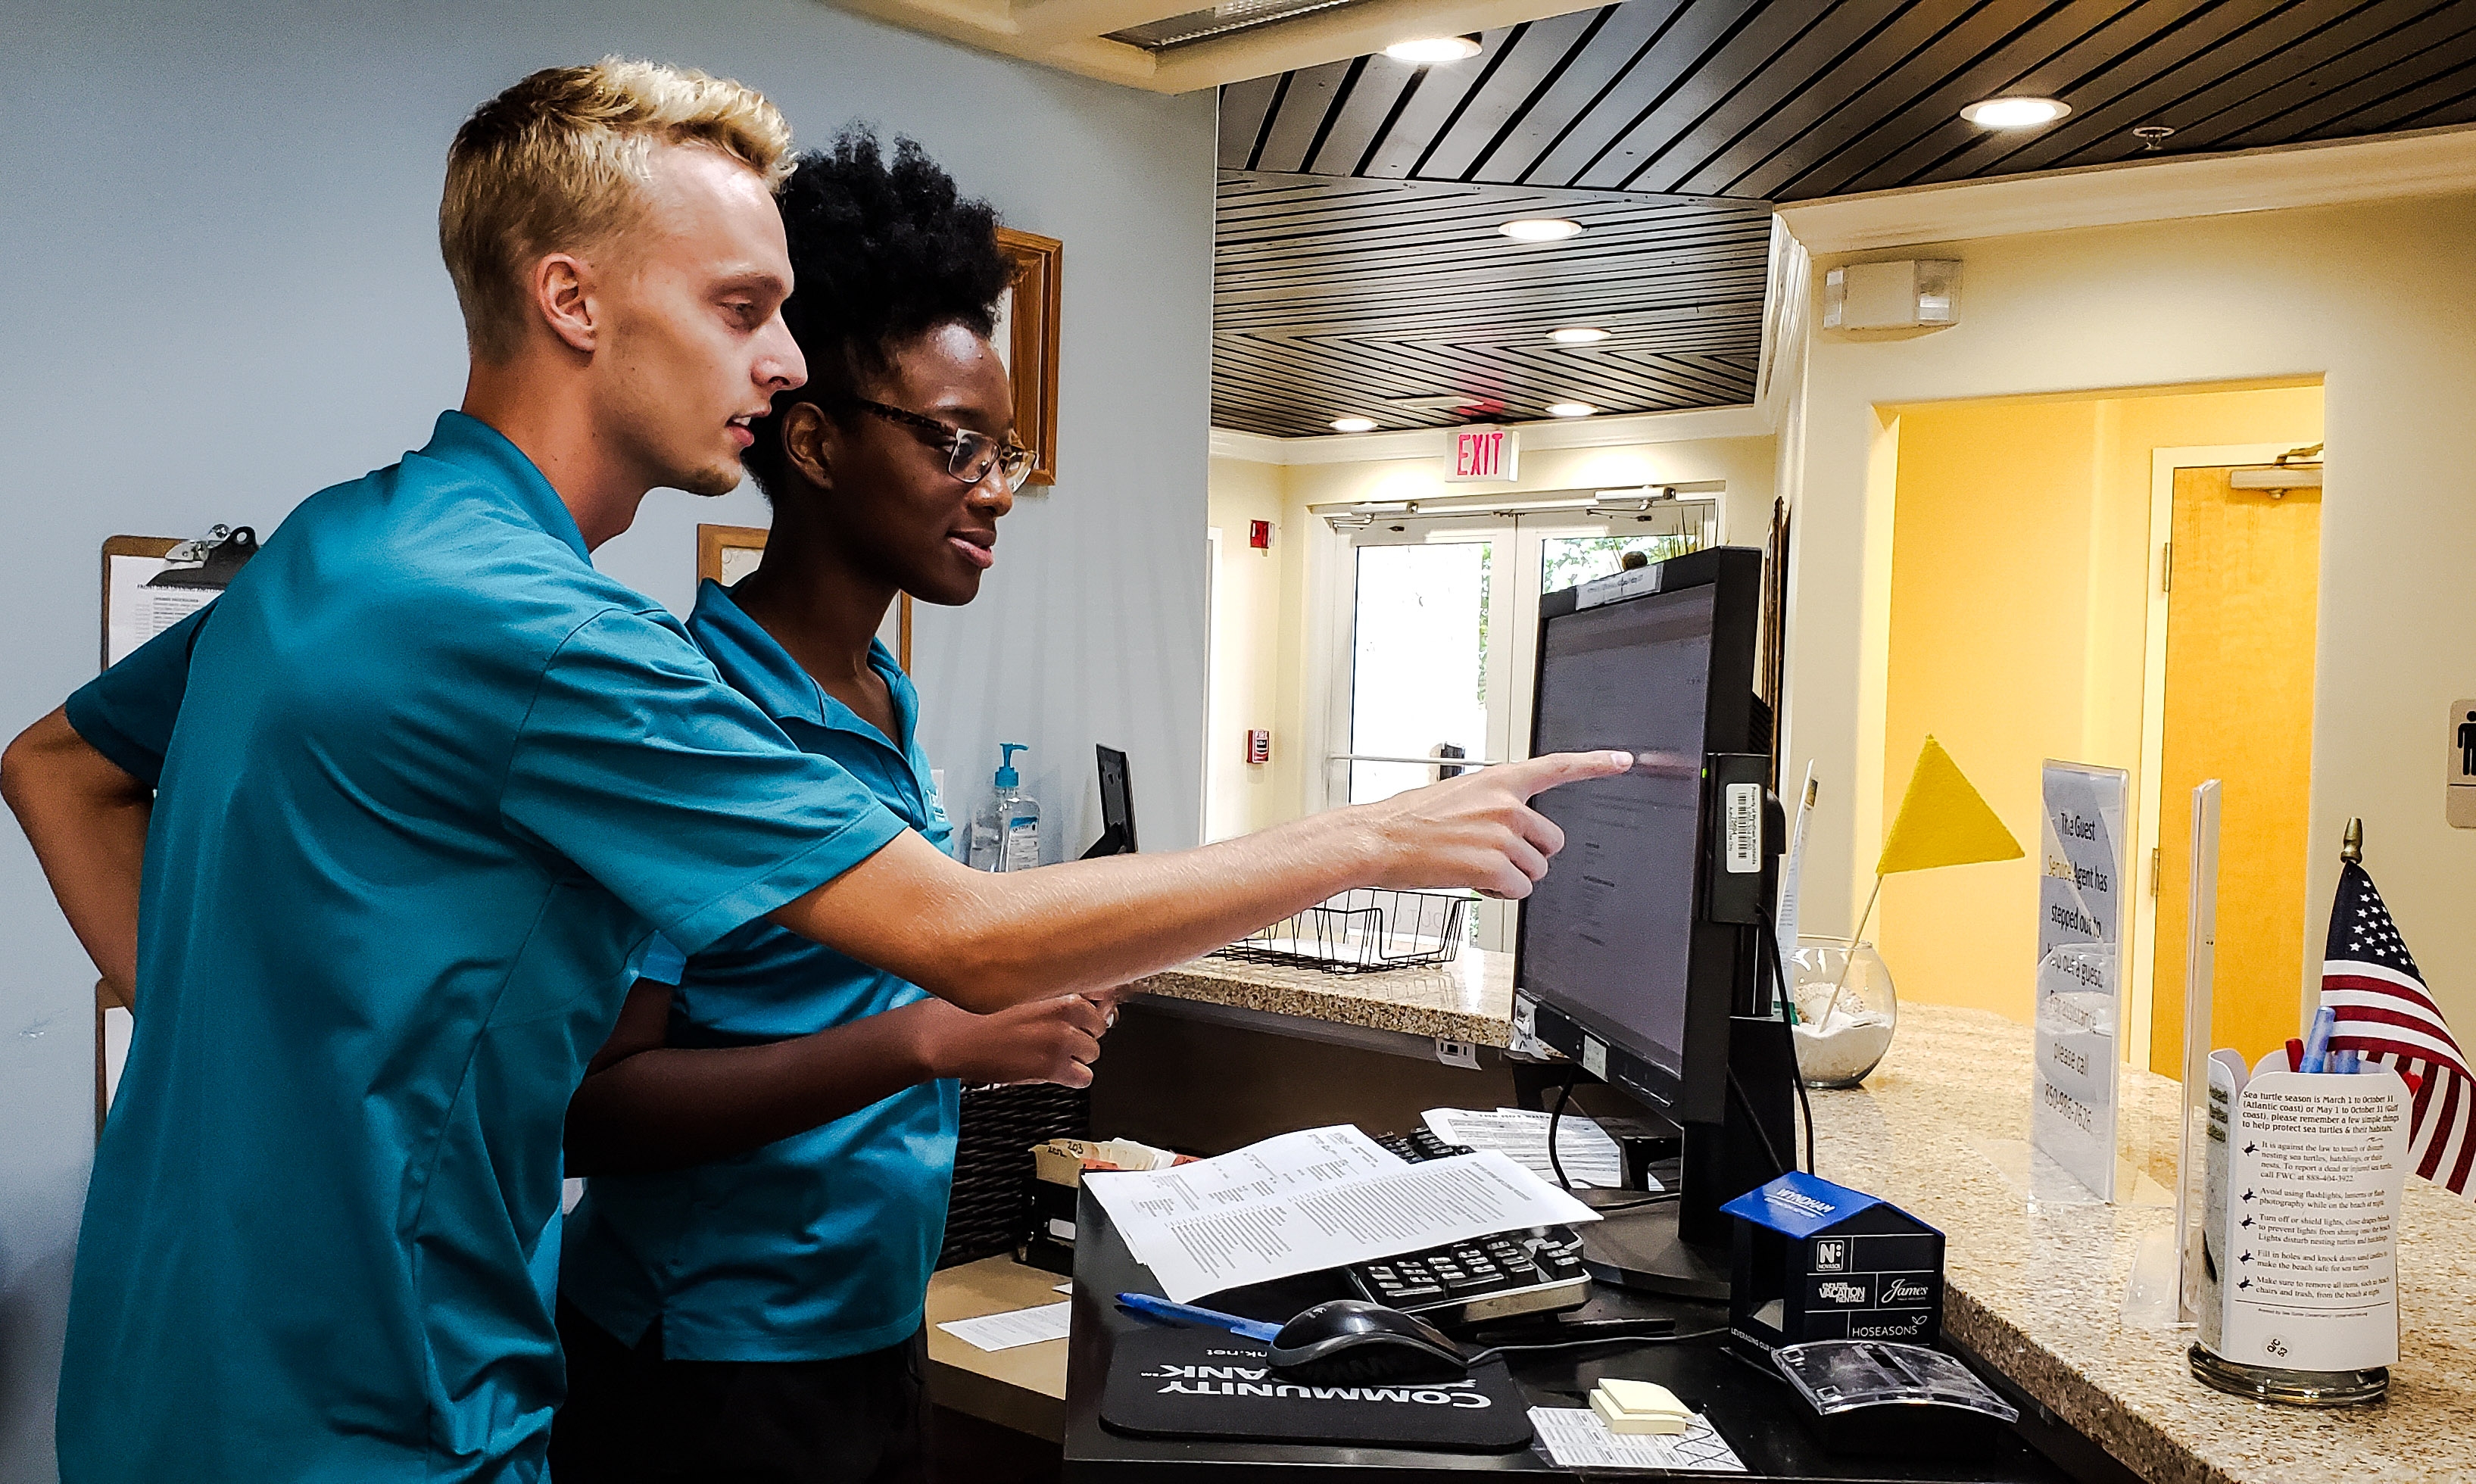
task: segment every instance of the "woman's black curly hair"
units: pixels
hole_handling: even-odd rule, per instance
[[[1012,280],[1012,268],[996,240],[997,212],[986,201],[962,199],[953,179],[911,138],[897,137],[890,161],[872,129],[855,125],[843,130],[829,149],[805,153],[778,193],[796,284],[783,315],[807,362],[808,383],[775,398],[776,413],[802,400],[831,408],[888,368],[892,349],[941,325],[959,323],[985,336],[993,332],[993,306]],[[761,419],[744,461],[770,495],[785,470],[775,418]]]

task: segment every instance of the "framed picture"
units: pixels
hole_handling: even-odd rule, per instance
[[[1015,265],[1014,283],[999,302],[993,341],[1006,360],[1013,387],[1018,437],[1035,457],[1027,484],[1053,484],[1056,473],[1056,419],[1060,336],[1062,243],[1056,239],[1000,226],[998,242]]]
[[[728,588],[756,568],[765,548],[768,532],[766,528],[700,524],[698,529],[698,553],[697,575],[700,581],[712,579]]]
[[[698,529],[698,555],[697,573],[700,582],[710,578],[729,588],[756,568],[767,544],[767,528],[699,524]],[[880,629],[879,637],[887,640],[906,675],[912,670],[913,601],[908,593],[899,594],[890,635]]]

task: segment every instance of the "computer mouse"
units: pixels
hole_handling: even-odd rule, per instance
[[[1438,1328],[1412,1315],[1362,1299],[1334,1299],[1303,1310],[1284,1324],[1269,1342],[1272,1365],[1290,1378],[1318,1382],[1433,1381],[1463,1379],[1469,1374],[1469,1361],[1463,1350]]]

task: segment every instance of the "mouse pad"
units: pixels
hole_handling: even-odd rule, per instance
[[[1531,1439],[1526,1403],[1501,1360],[1490,1361],[1466,1379],[1448,1382],[1312,1384],[1287,1380],[1271,1370],[1263,1344],[1218,1331],[1188,1327],[1148,1327],[1118,1336],[1102,1403],[1102,1422],[1115,1431],[1141,1437],[1394,1446],[1470,1452],[1503,1452],[1525,1447]]]

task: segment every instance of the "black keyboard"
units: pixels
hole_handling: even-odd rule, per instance
[[[1369,1298],[1442,1325],[1472,1324],[1530,1314],[1558,1312],[1578,1307],[1587,1300],[1589,1280],[1581,1260],[1581,1237],[1571,1227],[1553,1226],[1495,1233],[1423,1250],[1353,1264],[1345,1270],[1354,1286]],[[1468,1153],[1471,1149],[1448,1144],[1424,1127],[1408,1135],[1376,1135],[1375,1142],[1410,1163]]]

